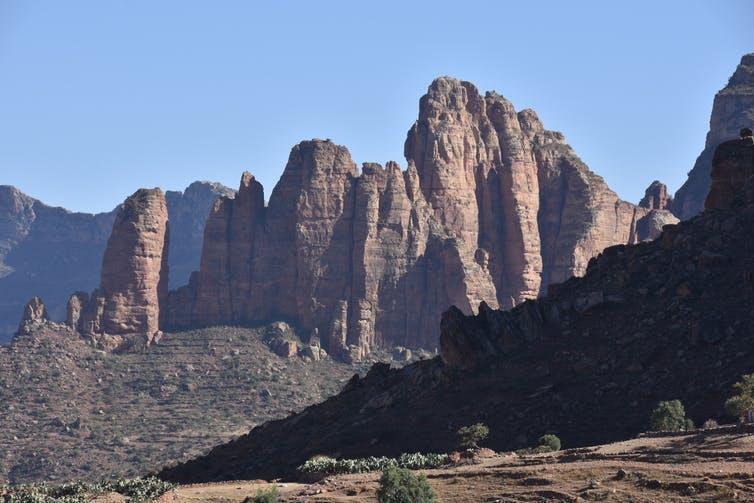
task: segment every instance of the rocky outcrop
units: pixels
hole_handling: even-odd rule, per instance
[[[110,234],[117,209],[107,213],[95,214],[73,213],[61,208],[50,207],[12,187],[0,185],[0,344],[7,342],[16,331],[19,314],[30,297],[37,295],[45,299],[50,318],[56,320],[67,319],[66,301],[70,293],[77,290],[90,291],[99,284],[103,253]],[[171,223],[171,240],[169,250],[170,278],[173,285],[182,285],[188,281],[190,273],[198,268],[204,225],[211,206],[218,195],[232,196],[235,192],[219,184],[207,182],[194,182],[184,192],[170,191],[166,192],[167,205]]]
[[[359,173],[346,148],[324,140],[305,141],[294,147],[282,176],[265,208],[263,190],[250,174],[244,173],[237,198],[218,199],[207,222],[200,269],[188,285],[170,293],[167,326],[178,327],[287,319],[306,331],[317,331],[326,350],[339,356],[360,357],[381,344],[436,348],[440,314],[451,305],[470,315],[483,300],[490,307],[511,307],[542,293],[550,284],[584,272],[589,259],[611,244],[635,242],[656,235],[669,214],[662,208],[638,207],[623,201],[579,160],[560,133],[545,130],[533,110],[516,111],[511,103],[495,92],[481,96],[473,84],[444,76],[434,81],[420,102],[418,121],[409,130],[405,144],[406,172],[392,161],[383,166],[366,162]]]
[[[705,209],[723,209],[730,208],[734,201],[734,197],[738,190],[745,185],[746,181],[754,175],[754,138],[750,129],[746,128],[741,130],[741,138],[723,143],[716,149],[712,163],[710,191],[705,201]]]
[[[751,127],[754,122],[754,53],[743,56],[740,63],[726,86],[715,95],[710,121],[710,128],[706,138],[705,147],[699,156],[685,183],[677,192],[670,208],[677,217],[687,219],[699,214],[704,208],[704,203],[710,188],[710,176],[713,154],[718,145],[727,140],[738,138],[740,128]]]
[[[652,210],[665,210],[672,203],[672,199],[668,194],[666,185],[655,179],[645,191],[645,195],[640,202],[638,206]]]
[[[19,325],[17,333],[22,335],[31,333],[32,330],[48,321],[48,316],[46,308],[41,298],[35,296],[28,301],[24,308],[23,315]]]
[[[171,235],[168,257],[170,267],[169,288],[174,289],[188,283],[191,273],[199,269],[205,222],[215,201],[220,197],[235,197],[235,191],[215,182],[197,181],[192,183],[183,191],[166,191],[165,195],[170,223]]]
[[[100,287],[94,291],[86,303],[81,295],[74,294],[69,301],[69,317],[71,321],[79,320],[75,327],[80,333],[97,339],[103,336],[120,336],[124,342],[131,338],[145,338],[144,342],[149,345],[159,330],[161,313],[167,301],[168,261],[168,213],[165,197],[160,189],[140,189],[126,200],[118,211],[103,259]],[[120,345],[121,339],[107,339],[107,346]]]
[[[479,422],[489,425],[490,435],[485,445],[499,452],[533,445],[544,432],[556,433],[569,448],[627,439],[646,429],[649,415],[659,400],[681,399],[690,418],[697,422],[710,418],[722,419],[724,401],[730,396],[732,384],[751,371],[750,349],[754,341],[752,302],[754,295],[754,240],[750,239],[754,221],[754,178],[749,178],[734,198],[692,220],[666,227],[658,240],[611,247],[590,260],[585,275],[550,287],[547,297],[525,301],[507,312],[481,306],[478,314],[469,316],[452,307],[442,319],[441,357],[395,369],[377,363],[364,377],[354,376],[339,395],[282,420],[268,422],[194,460],[161,471],[161,478],[184,483],[299,476],[296,468],[315,454],[348,459],[367,456],[396,456],[404,452],[447,452],[454,448],[457,428]],[[713,171],[738,180],[754,170],[750,141],[742,139],[720,147]]]

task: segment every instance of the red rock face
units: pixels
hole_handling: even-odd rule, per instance
[[[491,307],[510,307],[538,295],[549,284],[583,273],[589,260],[609,245],[639,241],[657,228],[655,211],[622,201],[576,157],[560,133],[545,130],[532,110],[519,112],[504,98],[492,92],[483,97],[472,84],[445,77],[434,81],[420,103],[419,120],[411,127],[404,147],[409,166],[404,173],[396,163],[364,164],[360,174],[345,147],[323,140],[305,141],[293,148],[283,174],[265,207],[262,187],[246,172],[237,197],[218,200],[207,222],[200,270],[190,284],[170,294],[167,322],[172,327],[285,319],[318,334],[329,353],[359,357],[382,344],[436,348],[441,313],[454,304],[464,313],[472,315],[483,300]]]
[[[644,198],[640,202],[638,206],[652,210],[663,210],[667,209],[671,200],[668,195],[666,185],[658,181],[653,181],[651,185],[646,189]]]
[[[706,139],[705,148],[699,156],[685,183],[676,193],[671,209],[675,215],[684,220],[693,217],[703,210],[706,197],[710,190],[710,178],[713,154],[717,146],[725,141],[738,138],[740,129],[754,125],[754,53],[743,56],[740,63],[726,86],[715,96],[710,121],[710,128]]]
[[[165,196],[160,189],[141,189],[125,201],[118,211],[103,258],[100,288],[95,291],[88,300],[83,296],[76,294],[69,300],[69,317],[72,321],[78,318],[78,328],[81,333],[95,337],[104,336],[135,336],[144,337],[148,345],[160,328],[161,310],[166,304],[168,291],[167,287],[168,273],[167,253],[168,245],[168,217]],[[107,345],[116,345],[120,342],[117,338],[108,340]]]

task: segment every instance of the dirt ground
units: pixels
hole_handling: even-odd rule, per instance
[[[605,445],[523,457],[508,452],[471,464],[423,471],[441,502],[621,501],[642,502],[729,501],[754,501],[754,435],[722,429],[681,436],[650,438],[646,437]],[[332,476],[313,484],[277,483],[280,502],[374,502],[379,473]],[[176,502],[241,502],[247,497],[273,484],[263,481],[239,481],[227,483],[181,486],[169,497]]]

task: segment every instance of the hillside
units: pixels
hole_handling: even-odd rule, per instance
[[[396,369],[376,364],[363,379],[353,380],[339,395],[282,420],[270,422],[229,443],[215,448],[207,455],[161,472],[163,478],[183,482],[284,477],[296,477],[296,467],[315,454],[339,457],[394,455],[404,452],[443,452],[452,448],[457,427],[481,421],[490,425],[489,446],[499,451],[528,445],[545,432],[556,432],[569,447],[626,439],[646,429],[649,413],[659,400],[680,398],[696,423],[721,415],[723,402],[740,376],[753,370],[749,356],[754,339],[754,239],[754,140],[751,136],[721,144],[714,159],[709,209],[697,218],[666,228],[660,238],[651,242],[610,247],[589,263],[586,275],[553,287],[545,298],[526,302],[510,311],[496,311],[482,305],[478,316],[466,316],[455,308],[443,315],[440,358]]]
[[[0,480],[13,483],[139,475],[175,460],[188,459],[265,421],[282,417],[335,394],[352,375],[367,368],[335,362],[329,358],[314,362],[299,357],[283,358],[273,353],[265,342],[276,326],[251,329],[222,327],[167,334],[147,352],[115,354],[98,351],[63,328],[47,328],[29,335],[17,337],[9,347],[0,347],[0,448]]]

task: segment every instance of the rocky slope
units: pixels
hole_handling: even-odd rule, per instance
[[[675,215],[682,219],[688,219],[700,213],[704,207],[704,202],[710,187],[710,174],[713,153],[720,143],[737,137],[740,129],[754,124],[754,53],[743,56],[739,65],[727,84],[715,97],[711,114],[709,131],[706,138],[705,147],[699,156],[685,183],[676,193],[671,209]]]
[[[16,337],[10,345],[0,347],[0,479],[0,484],[68,480],[99,480],[103,478],[141,475],[176,459],[191,459],[217,444],[232,439],[257,424],[284,416],[337,393],[354,372],[366,372],[367,364],[349,365],[326,358],[314,362],[303,350],[300,356],[280,357],[270,349],[270,336],[280,333],[279,326],[248,328],[219,327],[178,333],[167,333],[146,352],[113,353],[100,351],[59,325],[46,324],[34,327],[32,334]],[[294,341],[299,340],[284,327],[282,331]]]
[[[111,231],[116,211],[94,215],[70,212],[61,208],[50,207],[10,186],[0,186],[0,344],[8,342],[16,330],[25,303],[34,295],[44,298],[52,319],[64,320],[67,297],[74,291],[89,291],[99,284],[103,253]],[[215,199],[220,195],[232,197],[235,192],[219,184],[204,182],[194,182],[183,192],[169,191],[166,196],[172,231],[169,259],[173,284],[180,285],[187,282],[190,272],[198,268],[204,223]]]
[[[659,400],[681,398],[690,417],[699,422],[719,415],[733,383],[751,370],[750,348],[754,342],[754,239],[754,179],[750,177],[734,199],[725,198],[725,189],[754,171],[754,138],[747,137],[720,146],[713,171],[715,192],[710,195],[711,207],[699,217],[666,228],[659,239],[634,245],[611,246],[590,261],[585,275],[552,287],[543,299],[527,301],[507,312],[481,305],[477,316],[468,316],[453,307],[442,317],[441,357],[395,370],[384,364],[375,365],[364,378],[354,377],[339,395],[284,420],[269,422],[195,460],[161,471],[162,478],[184,482],[285,477],[296,477],[296,467],[318,453],[339,457],[446,451],[452,448],[457,427],[481,421],[490,425],[489,446],[499,451],[531,444],[545,432],[557,433],[568,447],[626,438],[646,429],[649,413]]]
[[[206,228],[200,270],[188,285],[171,293],[165,326],[178,327],[288,319],[320,339],[330,353],[359,358],[381,344],[436,348],[440,314],[452,304],[471,315],[482,300],[491,306],[511,307],[546,290],[547,285],[584,272],[587,262],[607,246],[655,237],[663,224],[676,221],[665,208],[637,206],[623,201],[579,160],[560,133],[545,130],[533,110],[516,111],[511,103],[494,92],[482,96],[472,84],[444,76],[434,81],[420,102],[419,117],[408,133],[404,151],[409,165],[403,172],[396,163],[364,164],[360,173],[346,148],[328,141],[305,141],[294,147],[282,176],[265,208],[262,186],[248,172],[243,175],[238,197],[216,202]]]

